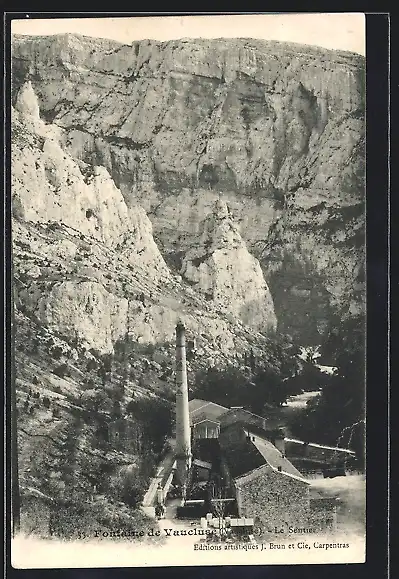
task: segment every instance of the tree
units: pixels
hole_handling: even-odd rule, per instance
[[[225,537],[227,529],[225,525],[226,503],[223,499],[226,498],[226,494],[219,483],[219,481],[216,481],[210,485],[211,502],[212,512],[216,518],[218,518],[219,537],[222,539]]]
[[[319,348],[315,346],[308,346],[306,350],[306,362],[307,362],[311,364],[315,364],[316,360],[319,356]]]
[[[54,374],[62,378],[68,375],[68,368],[67,364],[63,363],[63,364],[58,365],[53,371]]]
[[[355,319],[349,319],[334,329],[329,339],[323,347],[321,353],[323,360],[336,365],[338,370],[335,375],[326,377],[320,396],[310,404],[304,415],[296,420],[292,425],[293,432],[300,436],[334,445],[351,445],[361,460],[364,458],[365,378],[365,364],[364,327],[362,317]]]
[[[305,361],[302,365],[302,369],[297,374],[286,380],[285,385],[289,395],[294,395],[299,394],[302,392],[309,392],[318,390],[328,383],[330,378],[326,373],[321,371],[314,363]]]
[[[125,471],[121,472],[118,478],[115,482],[118,494],[121,500],[131,507],[135,508],[143,499],[154,464],[151,458],[147,456],[148,457],[143,458],[138,467],[131,468],[129,467]]]
[[[119,400],[114,400],[113,404],[112,413],[114,415],[118,417],[121,416],[121,404]]]
[[[63,350],[61,346],[53,345],[55,346],[51,346],[49,350],[49,354],[54,360],[58,360],[62,357],[63,353]]]
[[[265,404],[280,406],[285,402],[291,393],[287,384],[283,381],[281,373],[273,367],[260,368],[250,377],[240,370],[234,367],[229,367],[222,370],[213,368],[197,373],[193,388],[196,396],[222,405],[233,406],[242,406],[260,414]]]
[[[172,415],[172,411],[171,404],[159,399],[153,398],[133,400],[127,405],[126,412],[130,414],[139,422],[143,437],[143,441],[148,450],[151,450],[158,455],[162,450],[164,444],[167,437],[171,435]]]
[[[100,409],[106,405],[107,409],[111,406],[110,401],[107,395],[103,390],[97,389],[89,389],[84,391],[80,395],[80,403],[84,409],[89,412],[93,412],[97,413]]]
[[[86,368],[89,373],[91,371],[97,369],[97,364],[96,360],[92,358],[88,360]]]
[[[258,373],[253,379],[251,407],[254,411],[258,410],[266,404],[269,404],[275,406],[280,406],[287,400],[288,394],[287,389],[278,372],[271,368],[267,368],[258,372]]]
[[[250,387],[250,379],[246,374],[237,368],[233,367],[229,367],[222,369],[214,368],[210,368],[206,371],[201,371],[196,374],[194,381],[193,388],[196,396],[223,405],[242,405],[240,406],[250,405],[250,398],[248,395]]]

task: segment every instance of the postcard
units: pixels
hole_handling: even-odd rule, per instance
[[[361,13],[68,18],[22,17],[12,20],[11,161],[14,361],[13,404],[12,565],[16,568],[59,568],[350,563],[365,562],[365,518],[365,16]]]

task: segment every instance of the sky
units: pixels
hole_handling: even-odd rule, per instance
[[[201,16],[167,16],[104,18],[68,18],[34,19],[21,13],[21,19],[12,20],[12,34],[45,35],[70,32],[89,36],[116,40],[128,44],[135,40],[153,39],[162,41],[183,38],[199,38],[244,37],[292,42],[317,46],[329,49],[344,50],[365,54],[365,15],[361,13],[338,13],[260,14]]]

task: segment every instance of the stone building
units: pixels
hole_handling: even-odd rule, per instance
[[[323,445],[315,443],[306,442],[290,438],[285,438],[285,451],[291,462],[297,466],[303,472],[308,472],[317,469],[325,472],[332,470],[345,476],[345,467],[350,465],[356,458],[354,451],[348,449]]]
[[[309,482],[301,474],[285,457],[283,453],[277,448],[256,428],[250,429],[241,423],[234,423],[221,430],[219,441],[223,458],[223,476],[237,502],[239,517],[255,517],[262,528],[266,531],[272,532],[275,526],[287,529],[289,525],[303,525],[308,523],[310,508]]]
[[[208,402],[200,399],[194,399],[189,402],[189,412],[190,418],[191,436],[193,440],[208,438],[218,438],[220,433],[220,416],[227,412],[228,408],[212,402]]]
[[[307,527],[309,523],[310,508],[309,489],[309,483],[304,479],[276,469],[268,462],[256,469],[234,479],[235,492],[239,516],[255,518],[262,529],[267,532],[273,533],[276,527],[287,532],[289,526]]]
[[[268,438],[279,448],[283,447],[284,443],[284,436],[281,429],[281,420],[272,416],[265,418],[251,412],[241,407],[235,407],[227,408],[218,404],[199,399],[193,399],[189,403],[191,434],[193,440],[207,438],[219,438],[221,429],[227,428],[230,425],[239,423],[252,428],[257,428],[268,433]]]
[[[263,417],[249,411],[241,407],[232,407],[219,417],[222,427],[239,422],[249,425],[253,425],[268,431],[274,430],[280,428],[283,423],[281,419],[273,416]]]
[[[254,518],[264,533],[288,532],[290,526],[308,528],[315,530],[336,528],[336,506],[334,500],[325,499],[317,494],[311,486],[310,480],[303,474],[307,470],[302,468],[302,457],[321,460],[329,465],[338,452],[341,456],[347,455],[335,449],[315,444],[308,444],[286,438],[279,416],[271,411],[265,418],[240,407],[227,408],[205,400],[195,399],[189,402],[190,426],[195,459],[209,462],[212,466],[212,472],[221,487],[225,500],[234,501],[237,514],[240,518]],[[298,463],[290,460],[291,455],[300,459]]]

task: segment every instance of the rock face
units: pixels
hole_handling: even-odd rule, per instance
[[[136,205],[128,208],[121,193],[114,183],[106,169],[100,165],[92,167],[81,162],[80,166],[61,148],[61,130],[54,125],[47,125],[40,119],[38,102],[30,81],[22,86],[17,98],[13,121],[12,174],[13,215],[23,221],[46,222],[61,222],[89,236],[102,242],[111,249],[117,249],[133,264],[138,261],[146,266],[149,275],[158,277],[171,275],[152,237],[152,225],[142,208]]]
[[[82,281],[78,283],[69,280],[64,282],[56,282],[48,291],[43,292],[38,284],[30,287],[29,296],[24,291],[19,294],[25,304],[29,304],[31,311],[35,312],[40,321],[48,327],[57,330],[63,335],[69,335],[81,337],[88,348],[94,348],[100,352],[112,352],[114,343],[125,335],[128,304],[127,299],[119,298],[106,291],[102,284],[97,281]]]
[[[247,348],[255,340],[262,348],[266,340],[244,328],[242,321],[263,332],[276,327],[273,307],[259,264],[248,252],[237,231],[230,222],[213,228],[214,251],[216,256],[221,248],[229,249],[230,255],[212,274],[216,290],[215,298],[210,301],[170,272],[152,236],[152,226],[144,210],[136,204],[127,206],[122,195],[105,168],[75,161],[62,147],[62,129],[43,122],[32,84],[28,82],[21,86],[13,112],[12,149],[12,191],[15,303],[17,310],[28,314],[45,327],[100,353],[112,352],[116,342],[128,336],[130,341],[141,344],[160,344],[173,341],[177,320],[183,320],[189,333],[196,337],[203,355],[224,356]],[[228,294],[224,290],[226,268],[229,262],[240,257],[246,260]],[[256,298],[258,308],[265,308],[257,316],[250,312]],[[222,307],[222,299],[227,296],[235,308]],[[219,244],[230,229],[234,234],[226,239],[224,246]]]
[[[229,209],[225,202],[218,200],[213,211],[204,221],[199,243],[187,252],[183,260],[181,273],[207,296],[211,300],[222,306],[228,311],[241,318],[244,323],[261,331],[276,330],[276,324],[272,297],[266,283],[258,260],[249,253],[243,240],[231,217]]]
[[[69,151],[73,159],[95,166],[104,166],[122,193],[127,206],[142,204],[152,221],[155,238],[167,263],[180,270],[184,254],[199,241],[202,224],[220,196],[228,203],[250,252],[259,259],[274,300],[280,330],[294,334],[303,342],[320,341],[320,327],[327,328],[334,313],[361,308],[361,275],[364,203],[364,58],[351,53],[326,51],[300,45],[240,39],[158,41],[140,41],[128,46],[110,41],[68,35],[13,38],[13,81],[15,90],[30,78],[39,99],[42,117],[62,129],[62,148]]]

